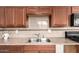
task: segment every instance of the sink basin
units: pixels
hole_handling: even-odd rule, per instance
[[[40,38],[42,39],[35,38],[31,38],[27,40],[29,41],[28,42],[30,43],[34,42],[32,43],[36,42],[37,44],[37,42],[46,43],[50,43],[52,41],[50,39],[46,38]]]

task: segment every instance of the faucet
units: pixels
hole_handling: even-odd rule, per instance
[[[38,38],[40,39],[40,33],[35,34],[37,37]]]
[[[36,33],[38,34],[34,34],[37,36],[37,40],[35,41],[40,42],[41,42],[41,40],[40,33]]]

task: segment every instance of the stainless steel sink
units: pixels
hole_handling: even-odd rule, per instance
[[[52,42],[51,39],[48,38],[43,35],[42,34],[42,37],[40,33],[33,34],[37,37],[35,37],[29,38],[27,41],[27,43],[48,43]]]
[[[31,38],[26,41],[29,43],[35,43],[33,42],[37,43],[39,42],[42,43],[48,43],[52,42],[51,39],[45,38],[39,38],[41,39],[37,38]]]

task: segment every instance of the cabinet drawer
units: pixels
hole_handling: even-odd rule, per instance
[[[0,45],[0,52],[4,52],[2,53],[7,52],[11,53],[10,52],[14,53],[17,52],[15,53],[22,52],[23,52],[24,47],[23,46],[13,45]]]

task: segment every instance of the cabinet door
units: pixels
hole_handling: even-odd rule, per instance
[[[15,23],[14,25],[14,9],[10,7],[8,8],[9,7],[5,8],[5,23],[6,25],[4,26],[9,27],[14,27]]]
[[[0,45],[0,53],[21,53],[22,52],[23,54],[24,50],[24,46],[22,45]]]
[[[79,6],[72,6],[72,13],[79,13]]]
[[[52,11],[52,8],[50,7],[45,6],[41,6],[41,8],[40,6],[38,10],[40,14],[46,15],[50,15]]]
[[[38,52],[37,46],[35,45],[25,45],[24,48],[24,52],[27,53],[33,53]]]
[[[51,26],[57,27],[61,27],[68,26],[68,20],[67,15],[68,17],[68,10],[67,12],[68,8],[66,7],[53,7],[53,11],[52,15]]]
[[[27,14],[31,14],[35,15],[33,14],[38,15],[47,15],[51,14],[51,7],[42,6],[38,7],[34,7],[36,6],[32,7],[27,7]]]
[[[76,53],[77,52],[76,45],[65,45],[64,48],[64,52],[67,53]]]
[[[15,8],[14,9],[14,22],[16,27],[26,27],[26,24],[27,20],[26,19],[26,15],[25,8],[21,7],[17,7]]]
[[[76,48],[78,54],[79,52],[79,45],[76,45]]]
[[[56,51],[55,45],[39,45],[38,48],[41,54],[42,53],[55,53],[56,52],[55,49]]]
[[[38,12],[38,7],[34,7],[36,6],[32,7],[27,7],[27,14],[37,14]]]
[[[5,27],[5,25],[4,20],[5,22],[4,17],[5,17],[4,12],[4,8],[0,7],[0,27]]]
[[[27,45],[25,46],[24,47],[24,52],[29,53],[30,52],[31,53],[35,52],[36,53],[55,53],[55,46],[53,45]]]

